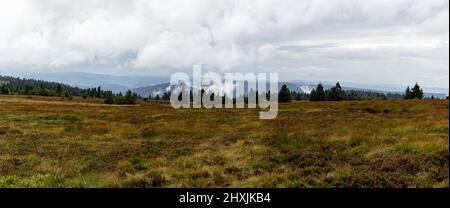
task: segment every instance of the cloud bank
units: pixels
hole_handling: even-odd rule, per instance
[[[281,79],[314,80],[336,80],[357,82],[410,84],[417,81],[429,86],[449,88],[449,0],[265,0],[258,1],[242,0],[190,0],[186,1],[170,0],[161,1],[135,0],[80,0],[76,1],[46,0],[0,0],[0,70],[57,71],[80,71],[122,74],[170,74],[177,71],[190,70],[192,63],[202,63],[213,69],[229,71],[278,72]]]

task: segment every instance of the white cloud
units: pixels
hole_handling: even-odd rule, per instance
[[[227,71],[278,71],[281,78],[373,82],[394,82],[406,84],[416,81],[432,86],[448,87],[449,47],[449,13],[448,0],[304,0],[263,0],[259,1],[241,0],[192,0],[188,1],[168,0],[162,1],[128,0],[39,0],[0,0],[0,69],[51,70],[92,70],[98,68],[98,72],[128,73],[168,74],[177,70],[189,69],[192,63],[202,63],[214,68]]]

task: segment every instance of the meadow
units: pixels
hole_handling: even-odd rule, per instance
[[[76,98],[67,99],[33,96],[0,96],[0,187],[449,187],[449,100],[389,100],[322,102],[296,102],[280,104],[278,118],[271,120],[259,120],[259,109],[172,109],[168,103],[155,101],[148,102],[140,101],[134,106],[103,105],[101,100]]]

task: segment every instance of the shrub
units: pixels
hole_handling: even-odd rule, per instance
[[[118,174],[124,175],[126,173],[132,172],[134,171],[134,167],[132,163],[130,161],[126,160],[122,160],[118,162],[116,166],[116,170],[120,173]]]
[[[0,135],[2,135],[6,134],[6,130],[0,127]]]
[[[163,176],[159,173],[148,173],[150,174],[140,175],[141,174],[137,175],[130,176],[130,177],[126,182],[122,184],[123,187],[140,188],[162,187],[165,182],[167,181],[164,176]]]
[[[361,109],[365,112],[373,114],[378,113],[379,113],[381,112],[377,109],[367,107],[365,108]]]
[[[12,134],[21,134],[22,133],[19,129],[13,128],[12,129],[11,128],[9,132]]]
[[[157,133],[154,128],[148,128],[144,129],[142,133],[142,137],[146,138],[150,138],[156,136],[157,134]]]

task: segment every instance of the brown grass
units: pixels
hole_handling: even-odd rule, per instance
[[[77,98],[70,100],[44,97],[0,96],[0,187],[449,187],[448,101],[428,100],[319,102],[295,102],[281,105],[278,117],[273,120],[258,120],[258,109],[172,109],[167,102],[139,102],[140,106],[104,106],[100,100],[88,100]]]

